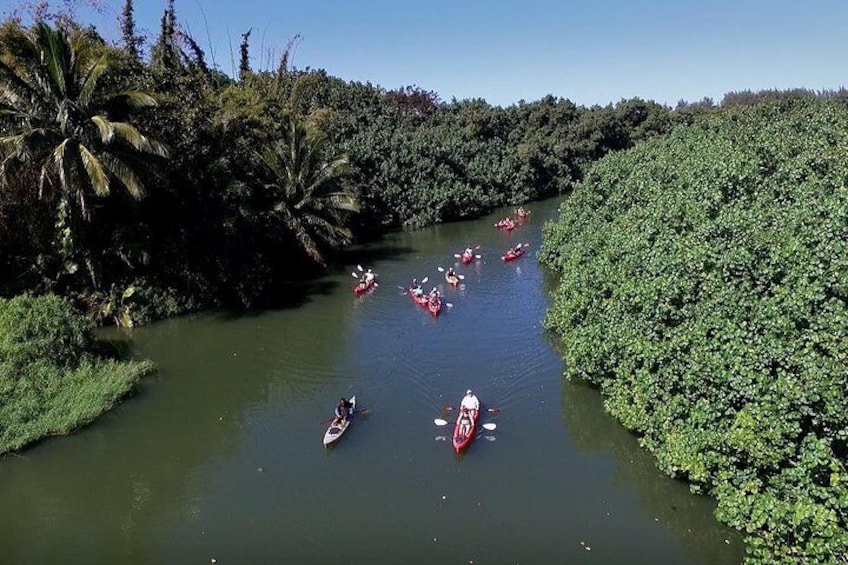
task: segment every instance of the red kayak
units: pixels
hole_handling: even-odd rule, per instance
[[[511,220],[502,220],[493,225],[497,228],[504,229],[511,232],[515,227],[515,223]]]
[[[471,254],[467,254],[463,253],[461,257],[461,263],[463,264],[467,264],[471,263],[474,259],[475,257],[473,253]]]
[[[522,249],[517,252],[510,250],[503,256],[502,255],[502,260],[505,262],[513,261],[519,258],[526,253],[525,249]]]
[[[354,294],[359,296],[367,292],[373,288],[375,284],[376,279],[369,279],[371,280],[364,281],[357,284],[353,289]]]
[[[427,305],[428,309],[433,316],[436,317],[438,316],[442,308],[442,303],[441,299],[437,297],[432,297],[434,298],[428,300]]]
[[[408,294],[413,301],[420,306],[428,306],[429,302],[429,298],[427,294],[416,295],[411,288],[408,290]]]
[[[457,419],[453,435],[453,445],[456,453],[459,453],[469,445],[476,435],[479,419],[479,410],[471,410],[467,413],[470,415],[470,425],[466,422],[463,427],[463,414],[460,409]]]

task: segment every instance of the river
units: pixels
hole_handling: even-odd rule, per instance
[[[508,233],[492,228],[499,215],[389,236],[357,251],[346,268],[315,283],[283,310],[233,314],[216,312],[170,320],[112,336],[128,339],[136,355],[153,359],[161,369],[141,383],[137,391],[94,424],[67,437],[49,439],[19,454],[0,458],[0,563],[171,564],[203,563],[382,564],[513,564],[517,563],[738,564],[745,554],[740,536],[713,519],[714,503],[659,473],[634,437],[604,413],[598,391],[561,379],[562,362],[541,324],[554,278],[536,263],[542,221],[556,215],[556,200],[533,204],[531,220]],[[456,457],[449,442],[450,428],[434,425],[434,418],[452,419],[442,408],[456,405],[469,386],[491,408],[483,420],[498,427],[478,437],[462,456]],[[369,412],[359,417],[338,443],[325,450],[320,441],[337,398],[354,395]],[[441,286],[451,307],[436,319],[413,303],[398,287],[425,276]],[[448,267],[466,245],[480,245],[481,260],[456,270],[466,276],[460,288],[446,288],[438,267]],[[357,262],[379,273],[379,288],[357,299],[351,291]],[[503,263],[499,256],[517,241],[530,243],[530,253],[513,263]]]

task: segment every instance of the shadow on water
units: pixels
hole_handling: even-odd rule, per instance
[[[717,563],[741,562],[745,552],[742,536],[716,521],[702,520],[705,508],[715,509],[715,501],[705,496],[693,495],[685,482],[669,478],[662,480],[652,455],[638,446],[638,438],[604,411],[602,396],[597,389],[587,384],[564,381],[562,396],[562,415],[572,443],[579,452],[585,455],[611,456],[615,461],[615,481],[622,489],[635,487],[642,512],[663,527],[673,532],[676,538],[685,541],[682,545],[686,554],[691,556],[693,562],[711,554]],[[725,538],[725,547],[717,547],[715,540]]]
[[[711,562],[722,563],[741,562],[745,554],[745,547],[741,534],[715,520],[711,521],[702,520],[706,508],[714,512],[716,502],[710,497],[692,494],[686,482],[665,476],[657,467],[653,455],[640,447],[637,437],[605,411],[603,397],[598,388],[588,383],[569,381],[563,378],[561,401],[561,413],[572,444],[579,453],[589,456],[610,456],[615,462],[615,481],[622,489],[636,487],[638,502],[643,514],[674,533],[677,539],[683,540],[684,551],[695,562],[712,555]],[[549,270],[543,277],[543,289],[550,297],[558,285],[558,276]],[[558,335],[548,332],[543,336],[554,351],[561,351]],[[725,539],[724,547],[716,546],[715,539]]]

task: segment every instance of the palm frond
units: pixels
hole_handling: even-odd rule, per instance
[[[111,122],[112,127],[116,136],[132,145],[136,150],[156,155],[162,157],[168,157],[168,150],[163,144],[155,140],[149,138],[140,133],[136,127],[126,122]]]
[[[97,61],[92,64],[82,82],[78,102],[81,107],[86,108],[90,103],[92,94],[94,93],[99,79],[108,68],[108,54],[104,53]]]
[[[103,197],[109,194],[109,180],[100,161],[83,145],[79,145],[78,149],[83,166],[87,172],[90,183],[96,195]]]
[[[66,69],[69,58],[67,37],[63,32],[52,29],[45,23],[38,23],[33,30],[36,42],[43,56],[42,63],[45,67],[52,83],[63,96],[67,94],[67,85]]]
[[[110,97],[109,102],[123,104],[132,109],[139,109],[152,107],[156,107],[158,103],[157,99],[149,93],[143,91],[131,90],[116,93]]]
[[[117,157],[113,154],[102,154],[101,161],[110,174],[114,176],[127,190],[136,200],[141,199],[144,195],[144,187],[142,182],[132,169],[127,163]]]
[[[96,115],[89,118],[97,127],[101,137],[101,141],[105,144],[110,144],[114,136],[114,128],[112,124],[105,116],[100,115]]]
[[[66,139],[56,147],[53,153],[52,164],[52,168],[58,176],[59,182],[66,191],[69,187],[68,179],[71,177],[71,165],[67,150],[70,140]],[[51,168],[49,160],[42,165],[42,170],[47,172],[48,177]]]

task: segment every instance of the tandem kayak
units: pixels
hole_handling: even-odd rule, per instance
[[[358,283],[353,289],[354,294],[358,296],[364,294],[373,288],[374,288],[376,282],[376,278]]]
[[[506,253],[502,258],[503,261],[506,262],[512,261],[517,259],[524,255],[527,252],[523,249],[517,252],[514,252],[511,250]]]
[[[349,401],[351,405],[349,409],[348,419],[339,425],[331,424],[325,433],[323,440],[323,445],[327,446],[339,439],[349,427],[355,415],[356,398],[354,395]]]
[[[467,422],[463,423],[464,415],[461,409],[458,415],[453,434],[452,442],[456,453],[459,453],[467,447],[474,438],[476,434],[479,420],[479,410],[473,410],[467,411],[470,418],[470,424]]]
[[[427,294],[416,295],[410,287],[407,292],[410,297],[414,302],[420,306],[427,306],[429,302],[429,298]]]

